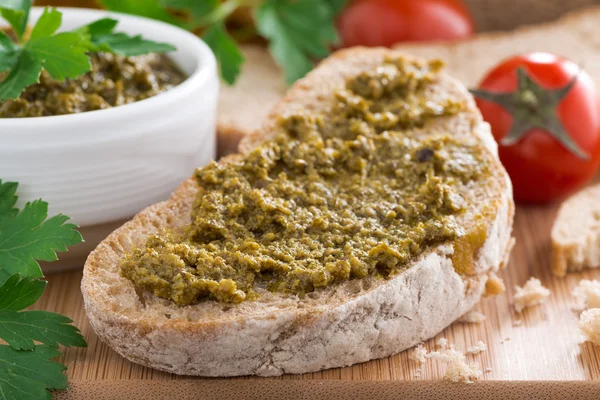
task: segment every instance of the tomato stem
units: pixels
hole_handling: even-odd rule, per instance
[[[557,89],[548,89],[542,87],[530,77],[524,68],[517,68],[517,89],[513,92],[505,93],[491,92],[480,89],[471,90],[472,94],[479,99],[492,102],[502,107],[513,116],[513,124],[508,134],[500,141],[500,145],[509,146],[515,144],[523,138],[526,133],[536,128],[543,129],[561,143],[565,148],[578,157],[586,161],[591,157],[578,146],[568,134],[557,115],[557,109],[560,103],[568,94],[577,80],[577,75],[566,85]]]
[[[526,89],[521,95],[521,101],[525,104],[532,108],[532,109],[537,107],[539,103],[537,98],[535,94],[530,90]]]

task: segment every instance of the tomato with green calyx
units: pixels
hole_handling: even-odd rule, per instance
[[[474,30],[473,20],[466,7],[461,0],[353,0],[340,15],[338,25],[343,47],[360,46],[383,46],[388,47],[400,42],[460,39],[470,36]]]
[[[499,144],[499,156],[512,180],[515,200],[530,203],[545,203],[576,191],[594,176],[600,160],[600,112],[597,94],[591,77],[573,62],[552,54],[539,52],[514,56],[502,62],[490,71],[481,82],[478,89],[471,91],[484,118],[491,125],[493,136]]]

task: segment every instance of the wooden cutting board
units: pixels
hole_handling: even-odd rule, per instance
[[[508,291],[494,298],[485,300],[477,307],[487,318],[483,324],[455,323],[424,345],[430,350],[434,349],[436,340],[443,337],[462,350],[482,339],[489,349],[481,355],[468,357],[485,371],[482,382],[475,385],[450,385],[441,381],[446,367],[429,360],[417,378],[417,365],[408,359],[409,350],[394,356],[349,367],[302,375],[288,375],[273,379],[239,378],[224,381],[181,377],[139,366],[124,359],[101,342],[94,333],[86,318],[80,291],[81,270],[48,275],[49,286],[36,308],[57,312],[69,316],[82,331],[89,345],[86,349],[68,348],[59,360],[68,366],[66,373],[73,387],[72,391],[57,393],[57,397],[70,399],[173,398],[180,400],[191,398],[234,398],[243,394],[246,399],[318,397],[326,399],[351,398],[413,398],[508,399],[510,392],[521,398],[600,398],[600,347],[584,342],[577,328],[578,313],[572,309],[574,302],[570,292],[580,279],[600,279],[600,270],[573,274],[563,279],[554,278],[549,270],[550,257],[549,234],[557,206],[543,207],[517,207],[514,236],[518,239],[510,263],[503,274]],[[597,2],[597,0],[530,0],[507,7],[505,0],[467,0],[482,30],[510,28],[521,23],[555,18],[562,9]],[[537,276],[552,292],[552,296],[545,305],[516,314],[511,305],[515,285],[521,285],[531,276]],[[41,4],[83,5],[81,0],[46,0]],[[93,5],[94,0],[86,0],[85,5]],[[556,381],[579,381],[577,384]],[[522,12],[535,8],[536,12]]]
[[[495,298],[484,299],[477,308],[488,318],[480,325],[456,322],[425,344],[428,349],[434,349],[436,339],[444,337],[459,349],[464,349],[480,340],[486,343],[489,350],[477,356],[468,356],[485,371],[483,380],[600,380],[600,347],[584,341],[577,328],[578,312],[573,310],[575,302],[570,292],[580,279],[600,279],[600,270],[572,274],[563,279],[555,278],[549,270],[550,256],[549,232],[557,209],[557,205],[545,207],[517,207],[514,234],[516,242],[509,266],[503,274],[508,290]],[[100,380],[120,381],[124,388],[134,384],[143,385],[142,380],[189,380],[198,383],[197,379],[181,377],[136,365],[124,359],[97,338],[87,320],[80,291],[81,270],[48,275],[49,285],[43,298],[36,306],[42,309],[58,312],[71,317],[82,331],[89,345],[86,349],[68,348],[60,361],[68,366],[67,375],[79,389],[87,383],[98,386]],[[408,358],[410,350],[391,357],[343,368],[302,375],[287,375],[276,379],[292,380],[441,380],[446,367],[430,360],[421,371],[420,378],[416,378],[417,365]],[[515,285],[521,285],[531,276],[538,277],[553,293],[547,304],[526,310],[521,314],[516,314],[511,305]],[[596,389],[600,394],[600,384]]]

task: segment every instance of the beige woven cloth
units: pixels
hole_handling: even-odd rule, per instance
[[[600,0],[464,0],[473,15],[475,19],[478,31],[509,30],[519,26],[555,20],[563,14],[569,11],[596,4],[600,4]]]

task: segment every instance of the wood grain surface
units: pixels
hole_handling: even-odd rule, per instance
[[[578,312],[573,309],[576,304],[570,292],[580,279],[600,279],[600,269],[568,275],[565,279],[554,278],[549,269],[550,257],[549,234],[557,206],[543,207],[517,207],[515,229],[516,244],[509,265],[503,274],[508,290],[495,298],[484,299],[476,309],[486,315],[486,321],[480,324],[455,323],[424,345],[430,350],[435,347],[435,340],[444,337],[459,349],[464,349],[480,340],[488,345],[489,350],[477,356],[468,357],[483,369],[492,369],[483,375],[484,380],[600,380],[600,347],[584,341],[577,328]],[[36,306],[42,309],[58,312],[71,317],[82,331],[89,345],[86,349],[68,348],[60,361],[67,365],[69,378],[73,380],[160,380],[189,379],[139,366],[124,359],[97,338],[87,320],[80,291],[81,270],[48,275],[49,285],[44,296]],[[334,380],[436,380],[443,378],[445,366],[429,360],[423,368],[419,379],[415,376],[417,365],[408,359],[409,350],[394,356],[344,368],[303,375],[287,375],[277,379],[289,380],[317,379]],[[521,285],[531,276],[537,277],[551,290],[552,295],[546,304],[525,310],[522,314],[516,314],[511,305],[515,285]]]
[[[468,357],[485,371],[482,379],[508,381],[495,386],[490,382],[468,387],[468,391],[457,395],[461,385],[449,386],[441,381],[446,367],[430,360],[422,369],[420,377],[416,377],[417,365],[408,358],[409,351],[394,356],[349,367],[302,375],[288,375],[251,385],[249,381],[261,378],[240,378],[226,381],[181,377],[139,366],[124,359],[99,340],[87,322],[80,290],[81,270],[48,275],[49,286],[36,308],[58,312],[72,318],[85,336],[90,347],[84,349],[68,348],[59,360],[68,366],[67,374],[74,388],[70,391],[57,393],[58,397],[71,399],[162,398],[192,399],[203,393],[209,398],[233,398],[232,393],[245,393],[247,399],[264,398],[267,390],[283,398],[306,398],[307,393],[315,392],[328,399],[357,397],[362,391],[368,394],[363,398],[414,398],[409,393],[417,393],[419,398],[453,398],[507,399],[511,390],[526,398],[598,398],[600,386],[590,382],[580,384],[576,388],[546,381],[571,381],[592,380],[600,382],[600,348],[584,341],[577,328],[578,312],[573,309],[575,302],[570,292],[580,279],[600,279],[600,270],[571,274],[563,279],[554,278],[549,270],[550,256],[549,233],[557,206],[543,207],[517,207],[514,236],[518,239],[509,266],[503,274],[508,290],[495,298],[485,299],[476,309],[486,315],[486,321],[480,324],[455,323],[424,345],[430,350],[435,349],[435,340],[444,337],[461,350],[481,340],[488,345],[488,352]],[[504,0],[467,0],[480,30],[507,29],[526,23],[552,19],[568,9],[599,2],[597,0],[576,0],[569,2],[554,0],[513,1],[509,7]],[[547,304],[516,314],[511,305],[515,285],[521,285],[531,276],[537,276],[553,293]],[[389,386],[397,382],[383,382],[376,387],[367,382],[361,386],[336,381],[340,380],[375,381],[433,380],[436,384],[414,382],[400,386]],[[90,6],[95,0],[48,0],[36,4]],[[285,386],[280,386],[287,380],[311,382],[290,382]],[[289,390],[290,397],[280,395]],[[321,386],[324,379],[331,384]],[[432,396],[422,395],[429,390]],[[536,393],[547,393],[540,397]]]

